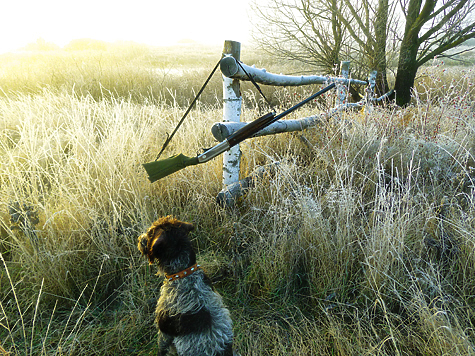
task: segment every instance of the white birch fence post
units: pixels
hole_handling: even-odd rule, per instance
[[[347,103],[347,99],[348,91],[347,89],[349,85],[349,83],[344,83],[341,82],[337,83],[337,91],[338,105],[342,106]],[[349,78],[349,71],[350,61],[342,61],[340,67],[340,77],[347,79]]]
[[[240,89],[240,84],[239,79],[230,78],[223,75],[223,122],[240,122],[242,99]],[[238,181],[239,180],[240,164],[241,153],[239,145],[236,145],[224,153],[223,160],[223,183],[225,186]],[[239,42],[231,41],[225,41],[224,45],[223,54],[225,56],[233,56],[238,62],[240,59],[240,51],[241,45]]]
[[[377,71],[372,71],[369,76],[368,78],[368,82],[369,84],[366,88],[366,100],[365,111],[370,114],[373,110],[374,92],[376,81]]]

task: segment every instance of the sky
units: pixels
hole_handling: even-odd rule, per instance
[[[206,44],[222,44],[226,40],[238,41],[244,44],[250,41],[249,0],[230,1],[226,0],[135,0],[131,1],[109,0],[1,0],[0,30],[3,35],[0,41],[0,53],[13,51],[39,39],[54,43],[62,47],[74,39],[90,38],[109,42],[122,41],[132,41],[153,45],[171,45],[182,39],[189,39]]]

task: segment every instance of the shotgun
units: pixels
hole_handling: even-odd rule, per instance
[[[275,113],[268,113],[261,117],[251,122],[234,133],[218,144],[207,150],[203,153],[195,157],[188,157],[182,154],[175,155],[168,158],[143,164],[151,183],[152,183],[186,167],[206,162],[212,159],[248,138],[256,134],[257,132],[289,114],[319,96],[335,87],[335,82],[326,87],[302,101],[287,110],[276,116]]]

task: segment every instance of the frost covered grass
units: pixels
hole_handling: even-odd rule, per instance
[[[78,93],[65,85],[47,85],[35,92],[2,86],[0,113],[0,354],[29,355],[151,354],[156,351],[153,312],[161,281],[136,250],[136,237],[158,216],[170,214],[197,224],[192,236],[201,260],[229,307],[235,324],[235,344],[243,355],[475,355],[475,204],[475,117],[475,72],[469,68],[424,67],[411,106],[403,109],[390,106],[376,107],[373,112],[345,112],[305,132],[247,140],[242,146],[244,175],[263,164],[280,161],[279,169],[265,177],[230,211],[216,205],[215,198],[221,187],[221,159],[185,169],[151,185],[139,164],[153,160],[184,111],[178,91],[174,102],[111,92],[107,97],[97,97],[91,92]],[[220,103],[205,100],[198,103],[164,155],[193,154],[214,144],[209,127],[223,117]],[[261,104],[250,89],[244,89],[246,105],[242,116],[248,121],[258,116]],[[284,107],[298,95],[286,89],[270,93]],[[304,107],[294,117],[311,115],[326,107]]]

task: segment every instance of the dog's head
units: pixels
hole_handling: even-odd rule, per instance
[[[180,221],[171,216],[166,216],[161,218],[153,223],[146,233],[142,234],[138,239],[138,248],[142,254],[148,258],[150,264],[156,262],[159,268],[168,273],[175,273],[177,269],[184,269],[196,263],[196,256],[187,234],[194,229],[193,224]]]

